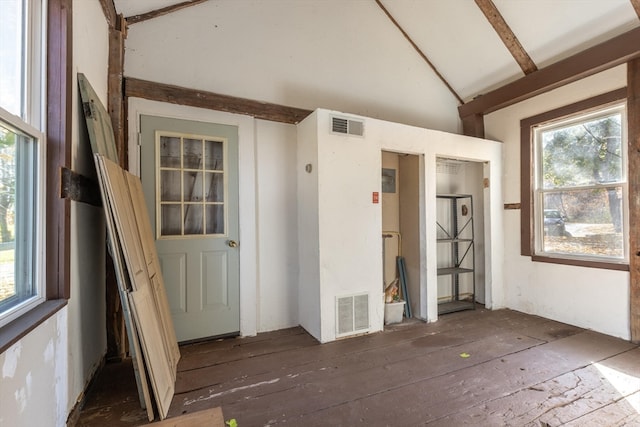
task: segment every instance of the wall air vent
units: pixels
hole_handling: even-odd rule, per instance
[[[346,296],[336,297],[336,338],[367,332],[369,329],[369,295],[366,293]]]
[[[331,131],[334,133],[344,134],[358,136],[363,136],[364,130],[364,123],[361,121],[348,119],[340,117],[331,117],[332,121],[331,126]]]

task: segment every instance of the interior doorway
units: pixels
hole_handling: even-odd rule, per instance
[[[485,163],[440,157],[436,161],[436,204],[438,225],[437,236],[439,242],[437,247],[438,277],[438,302],[439,314],[475,307],[475,303],[486,304],[485,275],[485,208]],[[444,271],[459,267],[462,273],[457,274]]]
[[[383,285],[386,289],[396,281],[400,298],[406,301],[405,316],[414,317],[420,316],[420,171],[420,155],[382,151],[382,227],[383,249]],[[401,256],[404,269],[400,271],[398,261]]]

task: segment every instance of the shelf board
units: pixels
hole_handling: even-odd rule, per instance
[[[444,303],[438,304],[438,314],[443,314],[466,310],[471,310],[475,309],[475,304],[471,301],[451,301]]]
[[[473,239],[461,238],[440,238],[442,239],[437,239],[437,242],[440,243],[449,243],[462,242],[466,242],[470,243],[473,242]]]
[[[438,268],[437,271],[437,276],[444,275],[454,274],[471,273],[475,271],[473,269],[457,267],[447,267],[443,268]]]

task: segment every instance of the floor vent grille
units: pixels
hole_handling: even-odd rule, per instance
[[[336,311],[337,315],[336,330],[336,337],[340,337],[367,332],[369,329],[369,295],[367,293],[336,297]]]

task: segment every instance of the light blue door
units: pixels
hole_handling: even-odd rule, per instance
[[[152,222],[156,244],[178,341],[186,341],[239,333],[239,276],[238,175],[238,127],[150,116],[141,116],[141,176],[147,205]]]

